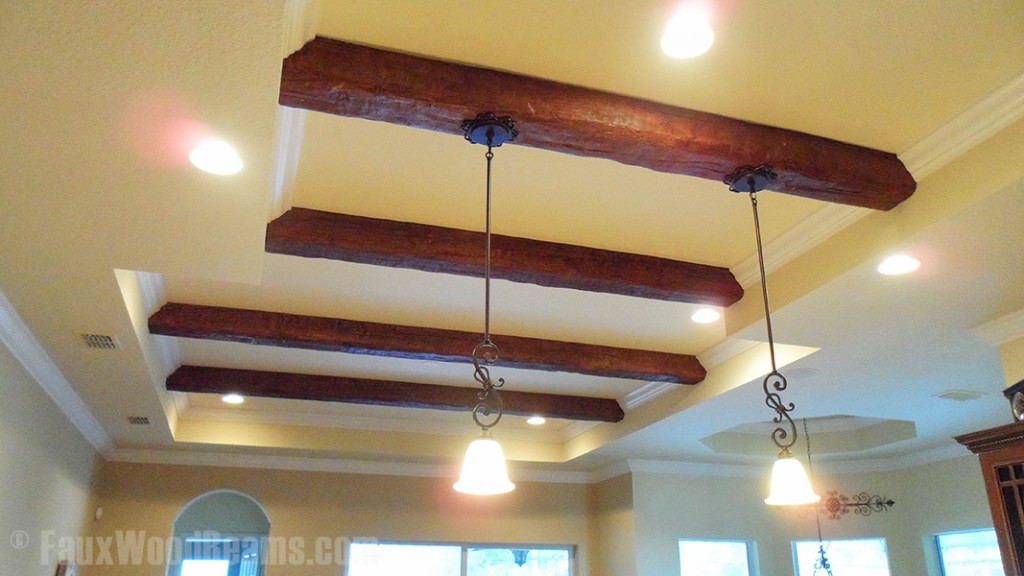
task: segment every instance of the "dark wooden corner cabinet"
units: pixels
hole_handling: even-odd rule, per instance
[[[1024,576],[1024,421],[967,434],[954,438],[980,457],[980,462],[1006,576]]]

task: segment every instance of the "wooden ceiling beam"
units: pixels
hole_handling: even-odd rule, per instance
[[[521,132],[516,144],[579,155],[603,158],[659,171],[721,181],[739,166],[769,164],[779,176],[771,190],[824,201],[889,210],[913,194],[917,183],[894,154],[793,131],[537,78],[403,54],[317,37],[284,60],[279,101],[284,106],[380,121],[462,135],[460,123],[484,111],[514,117]]]
[[[492,277],[517,282],[670,301],[704,304],[727,307],[742,298],[743,290],[729,269],[661,258],[492,234]],[[484,233],[298,208],[293,208],[267,225],[266,252],[479,277],[483,276]]]
[[[319,401],[413,408],[471,411],[478,401],[479,388],[460,387],[330,376],[191,366],[186,365],[179,368],[166,379],[166,390],[194,393],[238,393],[246,396]],[[583,421],[620,422],[625,415],[617,401],[611,399],[501,390],[500,394],[506,415],[539,416]]]
[[[149,318],[149,329],[152,334],[253,344],[445,362],[470,363],[472,351],[482,338],[479,333],[396,325],[241,309],[174,303],[168,303]],[[501,367],[577,373],[598,376],[696,385],[707,373],[695,356],[492,334],[492,339],[501,351]]]

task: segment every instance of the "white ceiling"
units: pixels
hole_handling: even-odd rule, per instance
[[[262,250],[266,223],[291,206],[476,230],[483,230],[483,151],[454,136],[362,120],[282,109],[277,103],[281,60],[315,33],[356,43],[542,77],[790,129],[900,154],[919,183],[918,193],[891,212],[872,212],[766,192],[759,196],[777,338],[796,359],[784,369],[797,371],[785,399],[796,402],[795,417],[843,415],[914,422],[916,438],[823,460],[898,463],[931,454],[954,454],[950,436],[1008,421],[998,347],[977,337],[974,328],[1024,309],[1024,236],[1018,223],[1024,200],[1024,5],[1017,1],[716,2],[716,45],[691,62],[670,60],[657,47],[669,3],[652,1],[470,2],[352,0],[320,3],[282,0],[262,3],[38,2],[0,5],[0,54],[6,98],[0,121],[3,208],[0,212],[0,290],[30,335],[8,320],[5,341],[23,358],[50,358],[58,372],[35,369],[47,386],[67,385],[63,405],[80,424],[94,418],[107,455],[189,451],[404,463],[451,463],[476,431],[467,413],[256,399],[232,408],[215,398],[167,393],[163,378],[180,363],[301,372],[474,386],[469,366],[149,336],[145,319],[164,301],[219,305],[480,332],[483,282],[473,278],[267,254]],[[749,200],[718,183],[509,144],[495,151],[494,231],[504,234],[729,267],[748,292],[713,325],[691,324],[692,305],[495,281],[492,320],[495,333],[699,355],[710,375],[695,387],[523,370],[500,370],[508,389],[618,398],[628,412],[624,423],[599,425],[554,421],[537,430],[510,416],[494,431],[520,466],[559,471],[593,470],[626,459],[732,464],[756,461],[757,457],[713,453],[700,439],[770,417],[758,385],[765,361],[760,297],[752,272],[753,237]],[[247,166],[236,176],[218,177],[195,171],[183,156],[193,135],[213,133],[236,144]],[[924,265],[915,275],[890,279],[873,271],[879,257],[898,248],[916,254]],[[117,336],[119,351],[89,350],[77,338],[83,331]],[[978,392],[981,398],[963,403],[934,397],[950,389]],[[149,416],[150,426],[129,425],[126,416]],[[764,460],[774,457],[765,423]],[[29,335],[46,353],[33,356]]]

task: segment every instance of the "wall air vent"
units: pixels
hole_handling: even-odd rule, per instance
[[[975,400],[982,397],[982,394],[977,392],[953,389],[951,389],[936,395],[936,397],[942,399],[962,402]]]
[[[144,416],[128,416],[127,419],[130,424],[137,425],[149,425],[150,423],[149,418]]]
[[[81,333],[80,335],[86,347],[94,349],[118,349],[119,347],[117,340],[114,336],[91,333]]]

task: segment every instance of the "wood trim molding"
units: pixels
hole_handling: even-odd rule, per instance
[[[953,438],[975,454],[979,454],[1003,448],[1016,443],[1024,441],[1024,422],[1016,422],[1010,424],[957,436]]]

